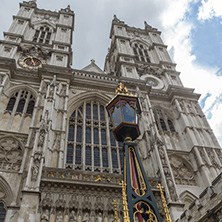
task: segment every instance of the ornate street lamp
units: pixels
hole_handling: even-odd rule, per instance
[[[151,189],[149,185],[148,180],[141,162],[138,151],[136,145],[137,145],[134,141],[140,134],[137,115],[140,111],[139,105],[137,97],[133,95],[129,95],[127,90],[122,83],[119,83],[116,92],[116,96],[105,106],[108,112],[114,127],[113,133],[117,141],[124,142],[123,148],[124,154],[124,163],[122,187],[124,222],[161,222],[162,220],[159,212]]]

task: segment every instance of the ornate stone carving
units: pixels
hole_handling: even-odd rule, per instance
[[[83,209],[90,210],[91,208],[91,203],[90,198],[87,193],[86,196],[83,197],[82,208]]]
[[[219,162],[217,162],[214,154],[213,149],[208,149],[207,151],[206,149],[209,158],[211,162],[211,163],[214,167],[219,168],[220,166],[221,165],[217,163]]]
[[[42,203],[42,207],[45,208],[49,208],[49,210],[52,206],[52,197],[51,193],[47,192],[44,199],[43,199]]]
[[[188,103],[187,106],[188,111],[190,114],[194,114],[194,110],[192,104],[193,103]]]
[[[42,156],[42,153],[40,152],[35,152],[33,158],[33,165],[31,169],[31,181],[36,181],[38,177],[40,164]]]
[[[43,211],[43,213],[41,217],[41,222],[49,222],[49,211],[47,208],[44,213]]]
[[[143,65],[138,65],[137,68],[137,70],[140,75],[148,74],[158,77],[156,78],[161,78],[162,71],[159,67],[155,66],[148,65],[142,64]]]
[[[99,212],[96,218],[96,222],[102,222],[103,220],[102,214],[103,213]]]
[[[20,51],[21,51],[23,56],[26,56],[31,54],[37,56],[42,57],[40,58],[46,59],[50,57],[51,53],[51,51],[50,50],[38,45],[21,44],[18,49]]]
[[[118,19],[116,15],[114,15],[113,22],[120,23],[120,24],[124,24],[124,22],[119,19]]]
[[[8,170],[12,169],[13,170],[19,170],[21,163],[23,155],[23,151],[17,140],[12,137],[5,137],[0,140],[0,168],[2,168]]]
[[[85,222],[90,222],[90,217],[88,212],[86,212],[83,216],[83,217],[82,221]]]
[[[61,9],[62,12],[66,12],[67,13],[74,12],[70,9],[70,5],[68,5],[65,9]]]
[[[219,159],[222,165],[222,151],[219,149],[217,149],[215,150]]]
[[[176,156],[172,156],[168,159],[170,159],[170,162],[176,184],[189,185],[194,185],[196,184],[195,179],[194,172],[192,168],[181,158]]]
[[[183,112],[187,111],[185,110],[184,101],[182,99],[180,102],[179,100],[180,107],[182,112]]]
[[[64,222],[64,217],[62,211],[58,211],[57,215],[56,216],[56,222]]]
[[[59,194],[58,199],[56,201],[56,208],[64,209],[65,207],[65,205],[66,203],[64,194]]]
[[[103,211],[104,209],[104,205],[102,201],[102,199],[99,195],[96,199],[95,208],[97,211]]]
[[[55,137],[54,142],[52,147],[52,151],[59,151],[61,138],[61,133],[60,132],[56,132],[55,135]]]
[[[69,220],[69,222],[77,222],[77,218],[76,214],[74,210],[73,209],[70,213]]]
[[[202,159],[202,160],[205,165],[209,165],[206,159],[206,158],[203,148],[199,148],[198,150]]]
[[[78,203],[76,195],[72,195],[70,200],[69,203],[69,208],[72,209],[77,209],[79,204]]]

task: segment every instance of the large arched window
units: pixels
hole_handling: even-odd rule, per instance
[[[7,105],[6,110],[15,113],[23,113],[30,114],[30,116],[33,112],[35,104],[35,99],[33,95],[30,91],[23,89],[21,89],[12,94]]]
[[[112,126],[106,113],[104,105],[99,102],[95,101],[86,101],[81,104],[76,110],[74,110],[69,119],[68,136],[68,140],[66,156],[66,167],[74,169],[88,170],[98,172],[112,172],[121,173],[122,160],[123,156],[121,150],[122,146],[117,143],[112,132]]]
[[[52,35],[52,31],[49,27],[45,26],[42,26],[38,27],[35,31],[34,37],[33,38],[33,42],[48,44],[50,43],[51,35]]]
[[[150,63],[150,58],[148,54],[148,50],[147,46],[143,44],[138,42],[139,43],[133,43],[132,48],[133,46],[133,51],[135,56],[135,60],[138,61],[148,63]]]

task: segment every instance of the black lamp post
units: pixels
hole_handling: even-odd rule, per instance
[[[123,148],[124,154],[124,172],[122,185],[123,191],[123,200],[124,222],[144,222],[161,222],[162,220],[157,207],[152,191],[149,185],[148,180],[143,167],[136,147],[136,143],[134,141],[140,134],[137,115],[140,111],[137,97],[133,95],[129,95],[127,90],[122,83],[118,83],[119,86],[116,91],[116,96],[105,106],[108,112],[114,127],[113,133],[117,141],[124,142]]]

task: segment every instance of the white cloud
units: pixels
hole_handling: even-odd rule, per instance
[[[202,4],[199,8],[198,11],[198,19],[201,20],[205,20],[210,19],[215,16],[216,17],[222,17],[222,4],[221,0],[208,0],[206,1],[202,0],[201,3]]]
[[[218,98],[222,92],[222,76],[216,76],[215,74],[218,68],[214,67],[210,68],[202,67],[196,63],[195,59],[196,59],[195,55],[192,52],[191,33],[194,28],[195,30],[195,25],[191,23],[186,21],[186,12],[190,12],[190,7],[188,3],[183,2],[175,15],[170,16],[174,7],[170,8],[164,13],[163,20],[163,25],[164,29],[163,32],[163,36],[165,41],[169,47],[170,51],[173,49],[173,58],[177,65],[177,70],[181,72],[181,78],[183,83],[186,87],[195,88],[195,92],[202,94],[201,99],[208,93],[213,94],[208,98],[206,100],[205,106],[203,111],[206,112],[210,110],[213,116],[208,121],[213,129],[216,136],[222,145],[222,134],[221,130],[222,122],[222,114],[221,116],[222,105]],[[171,18],[165,22],[167,17]]]
[[[60,1],[47,0],[49,1],[37,0],[38,7],[53,10],[63,8],[70,4],[76,15],[73,50],[74,52],[74,68],[81,68],[87,65],[92,58],[96,59],[96,63],[101,67],[103,67],[105,55],[109,46],[109,34],[112,18],[114,14],[131,26],[139,27],[143,26],[144,19],[151,25],[158,28],[162,33],[164,43],[168,45],[168,49],[173,53],[173,59],[177,64],[177,70],[181,72],[181,79],[185,86],[195,88],[197,93],[201,93],[203,98],[207,92],[212,93],[211,97],[207,98],[204,109],[205,113],[212,105],[221,92],[219,90],[222,85],[222,78],[215,75],[217,67],[207,68],[198,66],[195,60],[196,58],[192,51],[191,33],[195,28],[194,24],[187,22],[186,18],[191,11],[190,5],[200,1],[200,0],[154,0],[140,0],[136,1],[132,0],[97,0],[92,2],[91,0],[75,1],[66,0]],[[199,20],[209,19],[213,16],[222,16],[222,7],[221,0],[201,0],[198,16]],[[2,0],[4,4],[4,9],[1,7],[0,22],[1,33],[7,30],[12,21],[12,15],[17,13],[18,8],[18,4],[22,0]],[[218,139],[221,139],[222,145],[222,138],[221,125],[222,127],[221,103],[217,103],[211,110],[213,116],[209,121]]]

